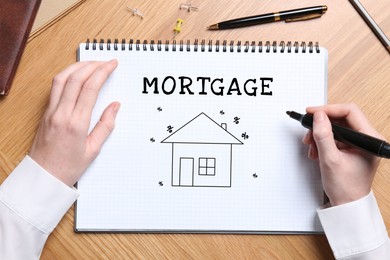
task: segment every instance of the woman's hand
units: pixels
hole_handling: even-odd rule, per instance
[[[306,112],[314,114],[313,130],[308,132],[303,139],[303,143],[309,145],[309,158],[319,160],[323,186],[332,206],[343,204],[359,199],[365,196],[370,192],[372,184],[380,159],[375,156],[334,140],[334,138],[329,118],[333,121],[363,133],[382,139],[384,139],[370,124],[360,109],[355,104],[336,104],[317,107],[308,107]]]
[[[117,66],[117,61],[113,60],[108,62],[82,62],[73,64],[60,73],[54,78],[48,108],[44,114],[30,152],[30,157],[34,160],[47,171],[69,186],[73,186],[79,179],[98,154],[105,140],[113,130],[116,116],[121,104],[117,102],[111,103],[104,111],[99,121],[91,132],[88,134],[92,111],[97,99],[100,90],[107,79]]]

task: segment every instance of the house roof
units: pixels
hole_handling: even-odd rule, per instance
[[[209,144],[243,144],[243,143],[220,125],[205,114],[205,113],[201,113],[198,115],[165,139],[160,143],[195,143],[202,144],[200,143]]]

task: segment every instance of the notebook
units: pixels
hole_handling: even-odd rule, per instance
[[[76,232],[249,233],[304,233],[323,232],[316,211],[325,201],[318,164],[307,158],[307,148],[300,142],[306,130],[285,114],[289,110],[304,112],[307,106],[325,104],[327,97],[327,50],[313,43],[271,42],[184,41],[163,42],[95,40],[80,44],[78,51],[78,61],[118,59],[119,64],[102,89],[92,116],[91,127],[97,122],[104,108],[113,101],[121,101],[121,108],[117,117],[115,130],[104,145],[100,154],[76,185],[80,193],[75,212],[75,228]]]

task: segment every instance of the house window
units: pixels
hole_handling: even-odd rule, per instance
[[[214,158],[199,158],[199,175],[201,175],[214,176],[215,174],[216,159]]]

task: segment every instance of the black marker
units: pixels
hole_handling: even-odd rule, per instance
[[[390,144],[385,141],[379,139],[353,130],[348,128],[343,127],[338,125],[332,124],[332,129],[335,139],[344,143],[355,147],[363,150],[380,157],[386,158],[390,159]],[[307,114],[303,115],[293,111],[287,111],[286,113],[292,118],[301,122],[302,126],[312,130],[313,124],[313,114]]]

